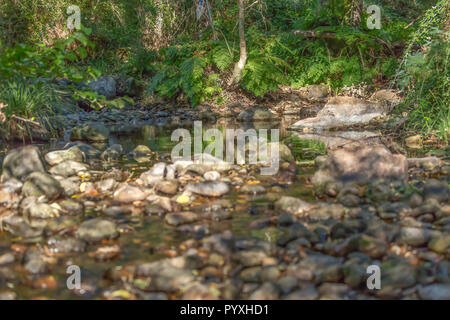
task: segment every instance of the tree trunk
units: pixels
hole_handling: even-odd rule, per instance
[[[155,25],[156,42],[156,47],[159,49],[163,38],[163,7],[162,0],[156,0],[156,9],[157,13]]]
[[[351,13],[350,20],[350,24],[354,27],[360,28],[361,24],[363,9],[363,1],[361,0],[352,0],[351,4],[351,8],[350,15]]]
[[[244,0],[238,0],[239,10],[239,27],[240,49],[240,61],[236,64],[234,69],[233,74],[228,84],[230,85],[237,84],[241,81],[242,77],[242,72],[245,66],[247,59],[247,52],[245,36],[245,29],[244,25],[245,21],[245,17]]]

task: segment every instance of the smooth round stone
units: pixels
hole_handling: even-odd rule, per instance
[[[86,164],[79,162],[78,162],[71,160],[67,160],[65,161],[60,163],[49,170],[49,173],[53,175],[58,175],[62,176],[67,177],[75,175],[80,172],[89,170],[89,166]]]
[[[264,284],[257,289],[250,295],[249,300],[275,300],[279,298],[280,293],[278,287],[274,284],[270,282],[265,282]]]
[[[30,216],[30,217],[35,218],[42,218],[40,219],[53,218],[59,216],[59,210],[56,208],[48,204],[44,203],[38,203],[30,206],[26,210]]]
[[[59,202],[58,203],[62,210],[66,211],[69,215],[78,215],[83,213],[84,209],[83,203],[75,200],[70,199],[66,199]]]
[[[191,184],[186,187],[186,190],[203,196],[216,197],[222,196],[223,195],[229,192],[230,188],[229,187],[226,183],[218,181],[205,181],[207,182],[202,182],[194,184]]]
[[[145,199],[148,195],[148,194],[137,187],[129,185],[124,185],[115,191],[114,196],[114,200],[124,203],[130,203],[136,201],[141,201]]]
[[[167,181],[160,181],[156,182],[154,187],[156,191],[160,192],[165,194],[172,195],[176,194],[178,189],[178,184],[177,180],[171,180]]]
[[[213,181],[219,180],[221,176],[219,172],[215,171],[207,171],[203,176],[206,180]]]
[[[38,197],[45,196],[49,200],[55,199],[59,197],[63,190],[59,182],[51,176],[45,173],[39,172],[34,172],[28,176],[22,188],[22,194],[27,197],[32,196]]]
[[[178,212],[180,213],[167,214],[165,217],[165,221],[170,225],[176,226],[184,224],[196,222],[199,218],[198,215],[192,212]]]
[[[114,237],[118,234],[116,228],[116,224],[111,221],[99,218],[89,220],[85,221],[81,224],[76,232],[77,237],[83,240],[90,242],[95,242],[100,241],[104,239],[109,239]]]
[[[77,147],[76,146],[63,150],[58,150],[50,152],[45,155],[45,159],[47,163],[53,166],[57,165],[67,160],[70,160],[79,162],[83,162],[84,160],[84,156],[83,152]]]
[[[448,253],[450,246],[450,234],[441,233],[441,234],[433,236],[433,237],[428,244],[428,248],[433,251],[437,253],[443,254],[447,252]]]
[[[111,191],[114,190],[118,183],[117,182],[117,181],[112,178],[106,178],[108,179],[98,181],[96,184],[96,189],[100,192],[106,193]]]

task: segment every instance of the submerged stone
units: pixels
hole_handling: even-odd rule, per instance
[[[186,188],[186,190],[200,195],[212,197],[218,197],[223,195],[229,192],[230,188],[229,187],[225,182],[217,181],[204,181],[206,182],[202,182],[194,184],[189,184]]]
[[[45,173],[45,166],[43,161],[42,156],[38,148],[34,146],[26,146],[20,148],[14,149],[8,152],[8,153],[3,161],[2,172],[2,181],[5,181],[11,178],[16,178],[19,180],[24,181],[31,173],[38,172]]]

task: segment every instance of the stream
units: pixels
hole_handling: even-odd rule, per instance
[[[96,185],[98,181],[113,178],[117,183],[134,184],[141,175],[158,163],[171,163],[170,154],[177,141],[171,141],[171,134],[177,126],[150,123],[137,128],[128,134],[111,134],[107,142],[89,143],[100,151],[117,144],[122,146],[120,159],[111,161],[90,159],[88,172],[78,173],[80,190],[69,197],[62,196],[48,202],[52,204],[67,200],[82,204],[81,212],[73,203],[59,204],[57,217],[34,217],[31,210],[25,209],[21,214],[28,224],[43,230],[39,236],[30,238],[8,229],[8,221],[3,221],[0,233],[0,298],[33,299],[249,299],[323,299],[422,298],[448,290],[449,253],[449,206],[446,198],[433,202],[423,192],[424,184],[411,177],[409,182],[415,185],[417,192],[388,190],[385,198],[369,199],[364,188],[351,193],[357,202],[315,193],[310,179],[316,171],[315,158],[327,154],[326,147],[341,145],[343,139],[362,140],[358,133],[340,134],[338,140],[320,135],[292,131],[287,129],[296,119],[284,118],[278,123],[247,125],[223,121],[203,125],[205,129],[216,128],[223,132],[227,129],[279,128],[280,136],[295,157],[295,162],[282,160],[277,175],[261,176],[257,166],[245,164],[220,173],[220,179],[231,186],[229,192],[214,198],[193,193],[186,202],[180,200],[185,184],[204,181],[200,173],[178,172],[178,183],[170,194],[137,184],[143,190],[147,190],[153,198],[120,201],[114,194],[115,186],[104,192]],[[93,241],[86,240],[77,231],[81,223],[97,218],[113,221],[118,234]],[[366,267],[373,264],[382,265],[386,279],[382,290],[371,290],[366,287]],[[36,145],[43,155],[50,151],[63,149],[71,137],[68,132],[63,139]],[[419,168],[415,176],[448,181],[448,173],[438,168],[430,170]],[[79,266],[81,271],[81,287],[69,290],[67,283],[70,275],[67,271],[70,265]],[[283,197],[299,199],[313,205],[307,215],[298,215],[297,203],[276,204]],[[148,146],[152,153],[137,161],[129,154],[138,146]],[[15,211],[14,204],[21,207],[16,199],[0,211],[0,217]],[[195,218],[174,216],[175,222],[170,222],[167,216],[179,212],[191,212]],[[409,150],[408,157],[424,157],[426,152]],[[8,151],[21,145],[11,145],[2,148],[1,158]],[[373,135],[372,131],[363,130],[365,137]],[[31,207],[43,199],[35,199]],[[438,242],[437,246],[429,245],[433,241]],[[249,186],[244,193],[243,185]]]

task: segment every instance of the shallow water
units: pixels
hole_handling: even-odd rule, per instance
[[[113,289],[115,285],[103,278],[106,271],[114,267],[148,262],[166,257],[164,250],[176,249],[183,241],[194,238],[192,234],[185,234],[178,231],[164,222],[160,217],[143,215],[135,216],[114,216],[115,222],[130,231],[122,234],[113,242],[120,246],[121,252],[120,257],[107,261],[98,261],[90,254],[102,245],[90,245],[85,252],[70,255],[68,260],[66,256],[61,260],[68,264],[75,264],[81,266],[83,283],[93,283],[98,289],[91,295],[86,295],[85,298],[100,298],[100,293],[107,288]],[[217,221],[200,221],[202,225],[207,224],[212,235],[229,229],[234,235],[251,235],[269,241],[276,241],[279,231],[275,226],[256,230],[249,229],[249,225],[256,220],[270,218],[273,214],[270,202],[265,196],[251,196],[239,194],[234,190],[222,198],[231,204],[232,219]],[[170,137],[175,127],[148,125],[126,135],[114,135],[104,147],[117,143],[122,145],[126,154],[138,145],[145,145],[155,152],[165,161],[169,160],[169,154],[178,141],[171,141]],[[27,299],[43,297],[48,298],[65,299],[80,298],[67,289],[65,283],[68,276],[66,272],[66,266],[59,262],[51,266],[51,274],[55,279],[58,287],[50,289],[33,289],[30,285],[34,277],[28,276],[22,266],[16,268],[15,272],[23,281],[16,287],[10,288],[22,299]],[[298,167],[298,176],[294,183],[289,185],[278,185],[276,181],[270,177],[254,176],[266,188],[277,185],[283,188],[283,195],[294,196],[307,201],[313,201],[314,197],[311,186],[304,182],[315,171],[312,166]],[[292,138],[292,132],[286,131],[286,127],[290,122],[282,121],[276,128],[280,129],[280,138],[286,141],[297,156],[297,160],[313,160],[315,156],[323,152],[325,146],[308,142],[297,143]],[[113,167],[133,171],[135,177],[152,166],[158,159],[153,159],[147,163],[137,163],[133,160],[126,160],[103,166],[105,173]],[[20,244],[20,239],[15,239],[9,234],[2,232],[0,236],[0,253],[11,248],[11,244]],[[239,128],[246,130],[252,127],[229,123],[204,125],[204,130],[211,128],[217,128],[224,132],[226,128],[231,129]],[[67,143],[67,139],[37,145],[44,151],[61,148]],[[80,224],[88,216],[104,216],[100,210],[90,210],[76,218]],[[199,210],[210,201],[202,198],[192,211]],[[274,125],[258,125],[256,129],[274,127]],[[413,156],[424,154],[417,150]],[[45,247],[45,243],[41,240],[40,245]],[[9,148],[3,148],[3,153]],[[304,158],[298,159],[299,155]]]
[[[114,217],[115,222],[133,228],[130,232],[122,233],[118,239],[113,242],[121,247],[121,253],[119,257],[113,260],[100,262],[90,255],[99,245],[90,245],[85,252],[70,255],[70,262],[81,267],[83,283],[90,282],[100,288],[90,298],[96,298],[102,289],[110,287],[111,283],[105,280],[100,281],[107,270],[113,267],[152,261],[165,257],[160,248],[175,249],[184,241],[193,238],[193,234],[185,234],[177,231],[175,227],[170,226],[159,217],[140,215]],[[270,241],[275,241],[278,232],[276,227],[269,227],[258,230],[249,230],[250,223],[258,219],[269,218],[273,215],[268,200],[263,196],[238,195],[235,190],[220,198],[231,203],[232,218],[220,221],[201,221],[202,225],[207,224],[212,235],[229,229],[235,235],[250,235],[263,238]],[[145,145],[166,159],[178,141],[171,141],[171,133],[176,129],[165,126],[148,125],[126,135],[114,135],[103,148],[116,143],[123,145],[125,155],[139,145]],[[41,297],[63,299],[80,298],[66,288],[65,283],[68,276],[66,272],[66,265],[57,264],[51,266],[51,274],[59,285],[55,288],[49,289],[34,289],[27,285],[21,284],[13,289],[20,299],[29,299]],[[114,167],[134,172],[135,177],[152,166],[156,159],[146,163],[137,163],[133,160],[125,160],[103,166],[105,172]],[[313,200],[312,189],[298,180],[293,185],[283,186],[285,195],[296,196],[306,200]],[[204,131],[211,128],[217,128],[223,132],[227,129],[241,129],[245,130],[256,127],[228,123],[204,125]],[[66,134],[66,139],[43,144],[35,144],[44,152],[55,149],[62,148],[68,141]],[[9,249],[12,243],[21,244],[20,239],[15,239],[9,234],[2,232],[0,236],[0,248]],[[291,134],[285,130],[285,122],[277,125],[269,124],[259,124],[256,129],[263,128],[280,128],[280,138],[284,139]],[[93,210],[85,211],[84,216],[77,217],[79,224],[89,216],[104,216],[101,211]],[[264,188],[276,185],[272,179],[262,176],[254,178],[260,179]],[[23,270],[14,270],[24,279],[34,280]],[[299,175],[308,175],[312,173],[312,168],[300,169]],[[208,199],[203,199],[197,208],[201,209],[207,203]],[[4,154],[8,149],[21,145],[17,144],[3,149]],[[45,247],[46,243],[43,239],[39,244]],[[68,259],[62,259],[68,264]]]

